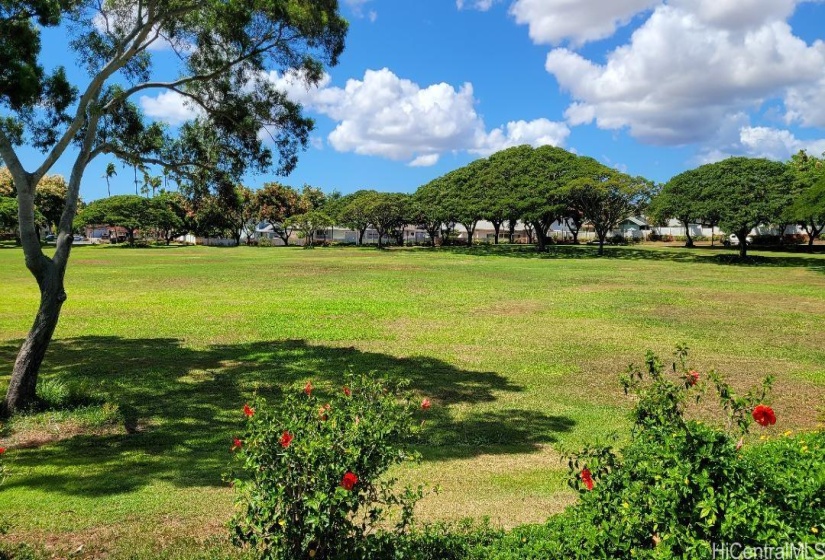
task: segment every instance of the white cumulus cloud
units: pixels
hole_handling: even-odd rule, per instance
[[[509,10],[517,23],[528,25],[530,38],[537,43],[555,45],[567,40],[577,45],[612,36],[618,27],[625,25],[636,15],[660,4],[660,0],[516,0]]]
[[[552,50],[547,57],[546,68],[574,100],[565,113],[571,126],[593,122],[603,129],[628,129],[631,135],[645,142],[663,145],[677,145],[708,140],[718,133],[719,127],[727,115],[758,109],[765,100],[781,97],[785,92],[810,84],[825,73],[825,44],[818,42],[810,46],[794,35],[786,21],[775,20],[762,23],[736,21],[737,29],[721,26],[714,18],[724,22],[727,12],[716,10],[702,15],[701,9],[710,10],[710,3],[703,0],[674,0],[673,4],[659,6],[646,22],[634,32],[629,43],[610,51],[604,64],[596,63],[569,49],[559,48]],[[804,95],[800,89],[800,106],[804,105]],[[715,4],[727,4],[727,0],[718,0]],[[746,0],[754,5],[759,0]],[[787,13],[787,7],[778,13]]]
[[[199,111],[189,103],[187,103],[185,97],[171,90],[166,90],[153,97],[151,96],[141,96],[139,99],[139,104],[145,114],[153,119],[165,122],[171,125],[176,126],[193,119],[198,116]]]
[[[488,132],[484,121],[475,108],[477,102],[472,84],[466,83],[458,87],[443,82],[423,87],[384,68],[380,70],[367,70],[362,79],[349,79],[343,87],[331,86],[327,75],[318,87],[309,88],[300,76],[271,74],[270,79],[281,89],[313,111],[326,115],[337,123],[327,141],[336,151],[383,157],[398,161],[408,161],[411,166],[430,166],[436,164],[443,153],[464,151],[479,154],[488,154],[507,147],[520,144],[544,145],[563,145],[570,132],[566,124],[543,119],[510,122]]]

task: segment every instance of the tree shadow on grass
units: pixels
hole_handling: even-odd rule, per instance
[[[274,402],[277,395],[310,379],[320,392],[340,390],[348,370],[358,373],[372,372],[411,380],[411,389],[432,399],[434,406],[426,414],[425,442],[439,460],[487,453],[525,453],[538,450],[542,444],[555,441],[558,434],[573,429],[573,419],[513,408],[484,414],[472,412],[457,418],[448,405],[492,403],[501,395],[524,390],[498,373],[462,370],[446,362],[426,357],[400,358],[356,349],[319,346],[299,340],[189,348],[176,339],[127,339],[116,337],[80,337],[53,341],[47,356],[42,378],[84,386],[119,406],[125,418],[125,429],[105,435],[81,435],[30,449],[15,450],[15,477],[6,481],[5,491],[26,487],[92,497],[130,492],[160,480],[182,487],[222,485],[221,474],[227,468],[232,437],[242,428],[241,407],[255,391]],[[0,363],[7,364],[0,372],[0,379],[7,374],[19,346],[15,343],[0,344]]]
[[[488,245],[490,246],[438,248],[434,250],[471,256],[491,256],[549,260],[558,259],[594,259],[662,261],[682,263],[697,263],[736,266],[781,267],[798,267],[807,268],[815,272],[825,274],[825,259],[815,254],[795,252],[791,254],[771,248],[757,248],[750,250],[760,253],[741,259],[735,251],[724,247],[692,249],[680,247],[666,248],[642,248],[631,246],[605,246],[605,255],[598,255],[598,247],[589,245],[557,245],[549,246],[546,252],[539,252],[534,246],[518,245]],[[765,251],[773,254],[764,255]]]

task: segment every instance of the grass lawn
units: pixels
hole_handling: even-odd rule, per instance
[[[729,251],[654,247],[609,249],[607,258],[596,258],[593,247],[566,247],[541,257],[525,248],[449,250],[155,248],[77,247],[67,274],[68,301],[42,371],[51,388],[80,389],[110,403],[72,414],[46,413],[15,420],[1,433],[12,475],[0,489],[0,523],[9,525],[7,540],[45,545],[61,554],[78,550],[81,557],[196,557],[193,549],[227,551],[225,523],[232,511],[232,490],[222,482],[232,437],[241,424],[241,406],[255,390],[269,395],[310,378],[318,388],[337,389],[347,368],[410,377],[416,391],[432,399],[423,464],[400,474],[405,479],[443,487],[419,505],[423,519],[486,517],[503,526],[540,521],[572,501],[559,453],[625,430],[627,403],[615,376],[651,348],[667,359],[677,342],[689,344],[696,370],[719,369],[745,389],[769,372],[777,375],[773,402],[781,430],[816,427],[825,395],[825,255],[763,253],[758,266],[724,264]],[[19,343],[30,325],[37,303],[36,286],[25,269],[20,249],[0,249],[0,390],[4,390]]]

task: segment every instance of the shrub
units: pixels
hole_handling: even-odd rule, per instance
[[[394,491],[396,480],[384,476],[390,467],[418,457],[407,448],[419,429],[414,412],[417,408],[409,395],[402,394],[403,383],[392,385],[363,376],[350,378],[348,384],[328,400],[319,398],[309,382],[304,388],[287,392],[279,405],[271,407],[260,397],[243,408],[247,417],[245,433],[234,440],[233,445],[242,475],[233,479],[240,511],[232,521],[235,544],[248,544],[263,558],[301,559],[358,558],[367,557],[367,549],[381,540],[367,539],[394,514],[395,535],[403,534],[412,520],[413,507],[423,494],[422,488]],[[429,408],[429,401],[424,401],[422,408]]]
[[[272,247],[273,245],[272,240],[268,238],[264,237],[263,237],[258,240],[257,245],[259,247]]]
[[[680,348],[669,373],[652,353],[647,354],[645,369],[631,367],[621,380],[626,391],[638,399],[632,413],[634,423],[629,443],[617,452],[610,446],[590,447],[570,457],[570,485],[580,492],[581,501],[551,523],[552,539],[567,558],[711,558],[713,544],[741,542],[745,546],[772,543],[812,542],[812,538],[825,524],[825,438],[820,434],[811,435],[806,450],[787,441],[770,446],[760,445],[743,451],[746,436],[755,421],[768,426],[777,421],[773,412],[764,402],[772,380],[768,377],[760,388],[739,397],[720,376],[713,371],[703,376],[686,368],[687,348]],[[698,401],[709,386],[713,389],[726,416],[724,429],[686,418],[685,407],[689,397]]]

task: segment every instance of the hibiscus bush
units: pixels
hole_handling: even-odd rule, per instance
[[[623,388],[637,400],[632,412],[633,425],[629,442],[617,450],[611,445],[590,447],[569,458],[570,485],[580,493],[581,501],[552,523],[554,536],[541,543],[574,558],[711,558],[714,544],[735,543],[751,544],[813,542],[825,521],[825,450],[822,434],[810,434],[808,447],[799,446],[786,437],[781,443],[755,444],[748,434],[756,426],[764,439],[772,436],[779,419],[766,401],[773,378],[767,377],[759,387],[741,396],[716,372],[701,374],[687,367],[687,348],[679,348],[671,367],[666,368],[656,356],[649,352],[643,368],[631,366],[621,379]],[[689,418],[685,411],[688,401],[700,402],[709,393],[716,396],[722,420],[708,423]]]
[[[387,476],[387,470],[396,465],[419,458],[408,448],[420,427],[422,410],[430,407],[429,399],[417,403],[405,390],[405,385],[363,376],[351,376],[345,385],[328,398],[320,396],[311,382],[286,392],[279,403],[271,405],[259,397],[244,405],[245,429],[230,442],[239,471],[230,478],[237,492],[238,512],[231,523],[236,544],[247,545],[262,558],[299,559],[364,558],[377,541],[372,536],[380,530],[385,534],[394,523],[394,534],[403,534],[412,520],[414,504],[424,495],[422,487],[396,490],[396,480]]]

